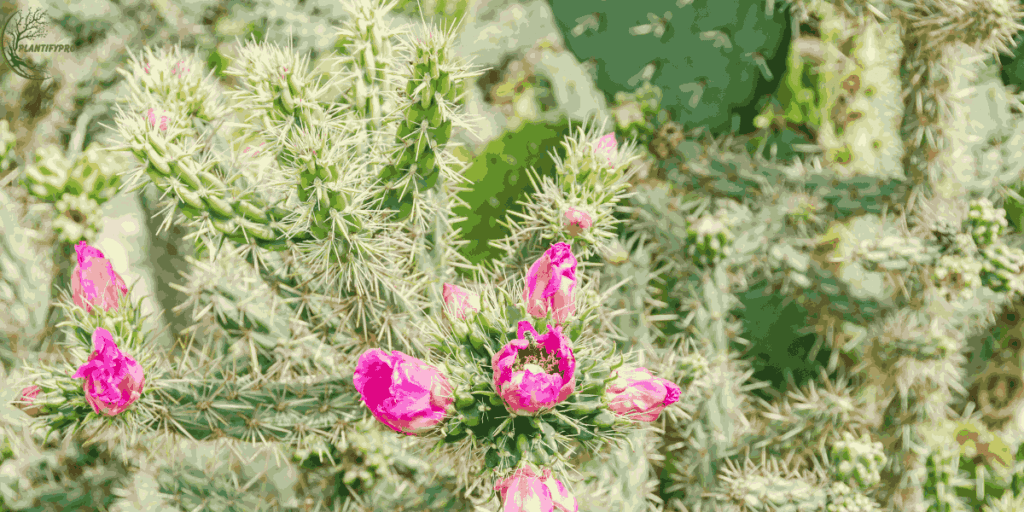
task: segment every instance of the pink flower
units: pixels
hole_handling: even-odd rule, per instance
[[[479,305],[479,297],[456,285],[446,284],[443,285],[442,295],[446,306],[453,311],[456,317],[460,319],[465,319],[470,310],[478,312],[479,308],[475,304]]]
[[[133,359],[121,352],[114,341],[110,332],[102,328],[97,328],[92,335],[94,349],[89,360],[78,369],[72,378],[86,378],[83,388],[86,394],[86,399],[96,412],[114,416],[122,412],[140,397],[145,383],[143,368]]]
[[[454,401],[453,389],[448,380],[438,369],[418,359],[396,350],[390,353],[375,348],[367,351],[360,356],[353,378],[354,385],[371,412],[378,420],[397,432],[413,435],[426,432],[439,423],[447,416],[449,408]]]
[[[610,132],[599,139],[595,149],[595,155],[599,157],[603,157],[606,163],[610,167],[612,167],[614,163],[614,159],[617,153],[618,147],[616,138],[614,132]]]
[[[492,363],[494,385],[509,410],[518,414],[533,414],[544,408],[551,407],[563,401],[574,391],[576,362],[570,346],[570,341],[561,331],[560,326],[553,329],[548,324],[548,332],[541,337],[530,323],[524,320],[518,323],[518,339],[509,343],[493,356]],[[527,329],[533,333],[535,341],[524,340],[524,333]]]
[[[553,312],[555,323],[562,324],[571,315],[575,313],[574,292],[577,279],[576,274],[577,262],[571,251],[570,245],[563,242],[554,244],[532,265],[527,274],[523,297],[528,313],[537,318],[544,318],[549,311]]]
[[[155,128],[157,125],[157,112],[154,108],[150,108],[147,114],[148,120],[150,125]],[[162,113],[159,117],[159,123],[161,131],[167,131],[168,129],[169,117]]]
[[[42,390],[36,385],[31,385],[22,390],[17,401],[17,406],[23,410],[27,414],[34,417],[38,415],[41,410],[41,407],[37,405],[33,405],[36,398]]]
[[[88,245],[85,241],[80,241],[75,247],[77,258],[77,264],[73,271],[71,281],[73,300],[76,305],[85,308],[88,312],[92,312],[92,305],[106,310],[117,309],[119,305],[119,296],[126,296],[128,289],[123,279],[114,271],[110,262],[99,249]]]
[[[576,208],[570,208],[565,212],[565,216],[567,223],[567,228],[569,231],[571,236],[577,236],[584,230],[589,229],[592,225],[592,219],[589,214]]]
[[[656,377],[646,368],[640,367],[616,371],[615,378],[606,389],[606,396],[609,401],[609,408],[614,412],[636,421],[654,422],[665,407],[679,401],[681,390],[679,386],[665,379]]]
[[[578,504],[576,499],[560,481],[552,477],[550,469],[544,468],[539,477],[531,467],[527,466],[516,471],[510,476],[499,480],[495,485],[495,490],[500,492],[503,504],[502,512],[578,512]]]

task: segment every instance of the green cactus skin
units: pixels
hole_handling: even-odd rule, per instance
[[[644,1],[627,3],[608,3],[597,6],[585,0],[561,0],[548,1],[567,48],[582,62],[596,59],[595,82],[611,102],[617,92],[635,90],[645,79],[663,91],[662,108],[670,113],[673,120],[687,126],[706,126],[716,133],[731,131],[750,132],[755,111],[746,108],[753,98],[775,89],[783,73],[791,31],[787,4],[752,2],[746,0],[677,2]]]

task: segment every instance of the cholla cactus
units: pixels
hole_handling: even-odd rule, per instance
[[[880,471],[886,462],[886,457],[882,451],[882,444],[871,440],[867,434],[862,435],[859,440],[848,432],[844,432],[842,440],[835,443],[832,448],[832,461],[834,465],[837,478],[841,481],[853,481],[861,489],[867,489],[879,483],[881,478]]]
[[[986,197],[971,202],[969,210],[966,228],[978,247],[983,249],[998,241],[999,237],[1006,229],[1008,225],[1005,210],[1001,208],[996,209]]]
[[[194,243],[178,311],[192,311],[186,351],[174,364],[147,332],[137,290],[108,275],[103,302],[83,301],[81,290],[64,290],[64,361],[39,363],[12,391],[31,386],[33,420],[54,433],[126,445],[186,439],[287,446],[306,471],[303,482],[344,491],[366,508],[457,508],[431,502],[409,450],[433,443],[434,489],[446,487],[469,507],[522,507],[521,499],[564,511],[613,487],[576,477],[577,454],[603,461],[601,450],[634,450],[606,474],[631,475],[632,509],[660,501],[673,510],[787,511],[964,510],[981,508],[957,488],[1004,486],[988,507],[1010,507],[1020,492],[1003,476],[985,482],[993,457],[961,456],[925,435],[965,401],[976,401],[985,421],[1006,422],[1018,410],[1023,380],[1010,348],[988,358],[990,346],[1009,347],[1020,321],[999,313],[1023,291],[1021,241],[994,203],[969,197],[985,184],[958,188],[952,179],[972,153],[954,131],[967,111],[961,97],[973,80],[958,51],[965,45],[985,51],[1004,46],[1018,26],[1013,6],[979,3],[968,17],[960,6],[899,3],[801,6],[818,17],[825,124],[812,149],[792,163],[746,153],[741,137],[697,138],[652,109],[659,93],[647,86],[617,112],[623,128],[654,141],[631,141],[586,124],[569,136],[552,177],[530,170],[535,190],[515,219],[502,219],[512,234],[498,243],[506,256],[479,269],[462,260],[451,211],[464,180],[449,143],[454,128],[469,123],[459,104],[474,70],[453,57],[454,29],[389,27],[383,15],[394,3],[347,1],[351,18],[341,33],[348,45],[325,81],[301,53],[262,42],[248,41],[217,83],[199,58],[176,49],[144,49],[123,72],[130,92],[117,115],[117,130],[138,167],[117,173],[128,189],[153,185],[163,194],[164,226],[182,222]],[[218,494],[258,507],[230,478],[187,467],[164,470],[160,487],[191,509]],[[43,153],[23,183],[67,212],[92,208],[70,184],[76,163]],[[415,472],[415,499],[371,488],[398,478]],[[5,501],[13,488],[10,463],[0,474]],[[639,185],[641,146],[649,146],[648,171]],[[1002,182],[1020,181],[1013,171],[999,171]],[[757,465],[743,448],[762,451]],[[322,509],[348,506],[325,498]],[[101,362],[125,366],[104,374]]]

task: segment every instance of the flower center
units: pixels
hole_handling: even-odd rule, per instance
[[[513,366],[513,371],[520,371],[528,369],[532,372],[536,373],[541,372],[549,374],[560,374],[558,366],[558,358],[556,354],[549,353],[544,349],[538,346],[534,341],[526,348],[518,351],[516,360]]]

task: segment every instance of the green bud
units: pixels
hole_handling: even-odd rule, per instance
[[[603,428],[610,428],[615,425],[616,419],[614,414],[609,411],[605,410],[599,413],[593,420],[593,423],[597,426]]]
[[[530,450],[530,440],[525,434],[521,433],[517,437],[516,444],[517,450],[522,454],[527,454]]]
[[[600,406],[600,402],[586,402],[578,404],[575,408],[569,410],[567,413],[572,416],[577,418],[592,414],[597,411]]]
[[[493,470],[500,464],[501,458],[498,452],[497,448],[491,448],[486,452],[485,457],[485,462],[488,468]]]
[[[475,399],[471,394],[464,392],[460,390],[456,390],[455,395],[455,405],[457,409],[463,409],[475,403]]]
[[[479,425],[481,420],[482,412],[477,408],[469,408],[463,412],[463,421],[466,425],[471,427]]]
[[[503,405],[503,400],[499,395],[495,394],[490,396],[489,397],[489,401],[492,405],[496,406]]]

